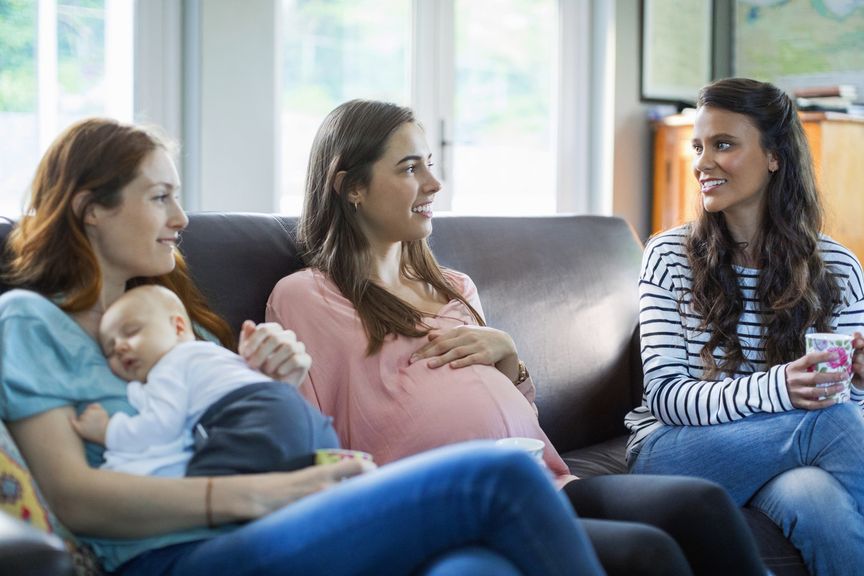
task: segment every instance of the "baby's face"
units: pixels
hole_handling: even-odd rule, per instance
[[[173,324],[171,314],[154,304],[152,299],[124,297],[109,308],[103,317],[100,327],[100,342],[112,372],[124,380],[145,382],[151,369],[178,341],[178,336]]]

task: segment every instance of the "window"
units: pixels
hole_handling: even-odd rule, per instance
[[[299,213],[306,167],[314,133],[326,113],[340,103],[353,98],[382,99],[413,107],[425,129],[445,189],[436,201],[436,210],[481,214],[532,214],[556,212],[556,154],[556,142],[559,0],[282,0],[283,7],[282,212]]]
[[[132,17],[133,3],[126,0],[0,0],[0,134],[11,135],[0,140],[0,214],[15,217],[21,213],[38,160],[51,142],[66,126],[80,118],[97,115],[110,116],[125,121],[132,120]]]
[[[457,0],[455,6],[455,46],[454,113],[451,121],[453,146],[451,183],[452,211],[460,213],[487,214],[525,214],[552,213],[556,212],[554,139],[557,32],[557,8],[555,0]]]
[[[282,168],[283,193],[280,207],[282,212],[298,214],[300,210],[309,151],[317,128],[328,112],[344,101],[356,98],[376,99],[408,104],[411,15],[411,3],[405,0],[283,0],[283,19]]]

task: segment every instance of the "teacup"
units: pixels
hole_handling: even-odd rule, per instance
[[[542,440],[524,437],[510,437],[497,440],[495,444],[501,446],[508,446],[518,448],[527,452],[535,458],[542,462],[545,444]]]
[[[837,403],[846,402],[850,397],[850,389],[852,373],[852,359],[854,351],[852,345],[853,337],[845,334],[825,333],[809,333],[805,335],[806,353],[832,351],[838,356],[836,360],[821,362],[811,367],[810,371],[825,373],[844,373],[847,377],[841,382],[844,386],[843,390],[831,396]],[[825,383],[816,386],[826,388],[834,385],[837,383]],[[827,398],[823,396],[818,399],[823,400]]]

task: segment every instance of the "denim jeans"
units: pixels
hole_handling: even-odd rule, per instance
[[[864,419],[857,404],[848,402],[818,411],[797,410],[776,414],[759,414],[735,422],[713,426],[669,426],[659,429],[646,439],[631,467],[632,472],[646,474],[679,474],[706,478],[722,485],[739,506],[752,501],[753,506],[765,512],[784,530],[802,554],[811,571],[817,574],[848,573],[848,566],[864,566]],[[830,545],[821,546],[814,543],[826,541],[829,534],[833,540]]]
[[[801,467],[782,473],[757,492],[748,505],[766,514],[781,528],[784,534],[800,551],[811,574],[844,576],[864,565],[864,519],[856,502],[832,475],[819,468],[811,467]]]
[[[122,567],[122,575],[246,575],[259,574],[348,575],[390,575],[517,574],[528,575],[603,574],[596,556],[569,504],[555,489],[545,470],[524,452],[491,446],[488,442],[472,442],[439,449],[405,459],[306,498],[229,533],[205,541],[181,544],[143,554]]]

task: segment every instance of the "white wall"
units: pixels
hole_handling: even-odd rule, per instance
[[[624,218],[633,225],[641,239],[646,239],[650,232],[651,201],[652,197],[651,166],[652,151],[650,126],[647,115],[648,106],[640,102],[640,3],[633,0],[617,0],[615,8],[615,37],[614,128],[613,139],[614,145],[612,179],[613,200],[612,205],[613,214]]]
[[[207,0],[200,3],[200,111],[198,140],[200,147],[200,204],[197,209],[206,210],[277,212],[280,172],[277,168],[280,132],[278,121],[280,104],[278,95],[280,82],[277,57],[278,29],[281,13],[278,0]]]
[[[592,0],[590,20],[590,73],[591,91],[588,123],[579,129],[589,130],[590,145],[587,155],[588,169],[590,177],[586,211],[595,214],[612,214],[626,219],[634,228],[638,236],[644,240],[650,234],[650,222],[652,187],[651,178],[651,134],[647,118],[648,106],[640,101],[639,71],[640,65],[640,3],[634,0]]]
[[[168,136],[178,142],[183,141],[181,108],[183,80],[182,51],[182,6],[175,0],[149,0],[145,2],[136,2],[135,8],[134,97],[135,121],[159,125]]]

